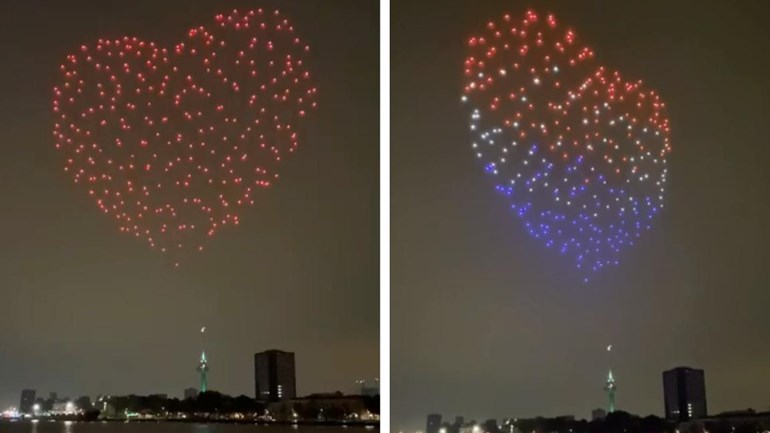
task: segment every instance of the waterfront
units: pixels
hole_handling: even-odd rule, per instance
[[[249,432],[260,433],[379,433],[379,427],[364,427],[301,425],[250,425],[228,424],[177,423],[171,422],[148,423],[92,422],[72,422],[66,421],[36,422],[20,421],[18,422],[0,422],[0,433],[245,433]]]

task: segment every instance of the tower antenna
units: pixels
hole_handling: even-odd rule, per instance
[[[604,389],[607,394],[608,398],[608,413],[613,413],[615,410],[615,398],[616,386],[610,365],[608,376],[605,385]],[[612,345],[611,344],[607,346],[607,352],[611,353],[612,349]]]
[[[197,370],[200,376],[200,393],[206,392],[208,387],[207,374],[209,369],[205,353],[205,349],[203,349]],[[201,328],[201,334],[205,335],[206,326]]]

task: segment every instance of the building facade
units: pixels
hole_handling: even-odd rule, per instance
[[[426,433],[439,433],[441,428],[442,416],[439,414],[430,414],[427,418]]]
[[[198,390],[195,388],[189,387],[191,388],[186,388],[183,393],[184,399],[193,399],[197,398],[198,394]]]
[[[260,401],[269,401],[273,402],[296,398],[296,390],[295,357],[293,352],[287,352],[279,350],[270,350],[254,354],[255,382],[255,398]]]
[[[36,395],[36,391],[31,389],[24,389],[21,394],[19,409],[19,412],[23,414],[28,414],[32,413],[33,408],[35,401]]]
[[[663,378],[665,413],[666,418],[670,420],[681,421],[686,421],[703,418],[707,416],[707,409],[705,383],[705,375],[703,370],[686,367],[678,367],[664,372],[663,373]]]
[[[320,393],[292,399],[286,399],[268,404],[268,411],[274,419],[281,421],[300,419],[322,421],[379,421],[379,412],[367,397],[359,395],[345,395],[339,392],[334,393]]]

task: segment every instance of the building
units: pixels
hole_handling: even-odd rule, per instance
[[[427,416],[426,433],[439,433],[441,428],[442,416],[439,414],[431,414]]]
[[[493,432],[500,431],[500,427],[498,424],[496,419],[488,419],[482,423],[483,432],[484,431],[489,432]]]
[[[678,367],[671,370],[663,372],[663,378],[665,413],[666,418],[670,420],[683,421],[687,421],[706,417],[707,413],[707,409],[705,385],[705,376],[703,370],[686,367]]]
[[[503,433],[522,433],[520,429],[516,425],[517,419],[509,417],[503,419],[502,424],[499,429]],[[453,426],[453,430],[454,430],[459,432],[459,427],[462,423],[457,423]]]
[[[373,384],[365,380],[360,380],[356,382],[360,387],[359,391],[360,395],[373,397],[380,395],[379,386],[379,382],[378,378],[374,378]]]
[[[93,407],[93,405],[89,396],[82,396],[80,397],[74,401],[76,409],[84,411],[89,410]]]
[[[613,375],[610,369],[608,375],[605,385],[604,389],[607,394],[608,398],[608,406],[607,413],[612,413],[616,410],[615,399],[615,394],[617,389]]]
[[[605,418],[607,414],[606,410],[605,410],[601,408],[598,408],[591,411],[591,419],[592,421],[601,420]]]
[[[209,369],[206,358],[205,351],[202,351],[201,357],[197,369],[199,373],[200,379],[200,392],[206,392],[208,389],[208,383],[207,376]]]
[[[20,413],[24,414],[28,414],[32,413],[33,408],[35,401],[36,395],[36,391],[31,389],[24,389],[21,394],[19,409]]]
[[[255,398],[259,401],[278,401],[290,399],[294,399],[296,395],[295,356],[293,352],[287,352],[279,350],[269,350],[254,354],[255,381]]]
[[[292,399],[285,399],[267,404],[268,413],[275,419],[281,421],[302,419],[306,420],[329,421],[379,421],[378,411],[364,395],[345,395],[340,392],[333,393],[320,393]]]
[[[49,414],[56,415],[72,415],[76,413],[77,409],[74,403],[66,399],[64,399],[55,401]]]
[[[695,424],[699,424],[704,428],[699,431],[717,431],[727,425],[731,431],[756,432],[765,432],[770,431],[770,412],[759,412],[749,409],[747,410],[726,412],[710,416],[690,423]]]
[[[194,388],[190,387],[192,388],[186,388],[183,393],[184,399],[193,399],[197,398],[198,394],[198,390]]]

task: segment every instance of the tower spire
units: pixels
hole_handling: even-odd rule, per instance
[[[207,376],[208,370],[209,370],[205,353],[203,349],[197,370],[200,376],[200,392],[206,392],[208,387]],[[205,334],[206,327],[205,326],[201,328],[201,334]]]
[[[615,410],[615,395],[616,387],[614,378],[610,367],[607,379],[605,385],[604,389],[607,394],[608,398],[608,413],[613,413]],[[611,357],[613,345],[611,344],[607,346],[607,351]]]
[[[613,413],[615,410],[615,394],[616,388],[615,381],[611,370],[610,368],[609,372],[604,389],[607,393],[608,397],[608,413]]]
[[[200,361],[197,370],[200,375],[200,392],[207,392],[207,373],[209,369],[207,363],[206,355],[204,350],[201,355]]]

